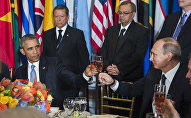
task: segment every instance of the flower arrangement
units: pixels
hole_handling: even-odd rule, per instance
[[[15,82],[11,82],[9,79],[3,78],[1,82],[0,83],[0,111],[4,110],[8,108],[13,108],[17,106],[25,107],[26,106],[31,106],[36,108],[44,112],[45,113],[49,113],[50,111],[50,104],[53,98],[46,87],[46,85],[41,83],[42,82],[37,82],[37,79],[35,78],[33,83],[28,80],[30,79],[25,80],[19,79],[15,80]]]

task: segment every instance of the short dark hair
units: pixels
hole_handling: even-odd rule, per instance
[[[161,40],[165,43],[164,44],[162,48],[163,48],[163,54],[165,54],[169,52],[171,52],[173,55],[172,59],[176,61],[180,61],[181,55],[181,48],[178,42],[172,38],[170,37],[165,38],[159,39]]]
[[[136,6],[133,2],[129,1],[123,1],[119,6],[119,7],[123,5],[127,5],[130,4],[131,6],[131,12],[136,12]]]
[[[57,5],[53,10],[53,16],[55,11],[56,10],[65,10],[66,15],[68,16],[69,14],[69,10],[65,5],[59,4],[61,5]]]
[[[23,48],[24,42],[27,40],[32,40],[36,39],[38,42],[38,39],[35,35],[31,34],[28,34],[24,35],[21,39],[20,48]]]

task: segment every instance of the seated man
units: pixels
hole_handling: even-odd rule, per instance
[[[54,98],[52,104],[52,106],[57,106],[61,108],[63,107],[63,100],[68,97],[72,96],[72,94],[74,90],[73,88],[84,85],[87,83],[83,76],[91,76],[97,72],[95,70],[94,73],[90,70],[90,65],[88,66],[87,67],[82,76],[82,74],[77,75],[70,71],[66,69],[66,68],[62,62],[57,58],[56,57],[52,57],[40,56],[40,45],[38,40],[37,37],[31,34],[26,34],[28,35],[23,36],[21,40],[21,45],[20,52],[27,57],[28,61],[16,70],[15,74],[12,80],[19,79],[25,79],[29,78],[29,79],[32,83],[34,79],[34,77],[37,77],[37,81],[41,81],[42,83],[46,84],[47,88],[51,91]]]
[[[112,89],[118,93],[121,94],[128,96],[132,96],[143,95],[143,103],[141,107],[140,118],[145,118],[146,114],[153,111],[153,112],[157,111],[153,105],[154,85],[157,84],[165,84],[166,86],[166,93],[170,94],[172,98],[175,103],[175,107],[176,109],[179,113],[182,118],[186,118],[191,116],[189,116],[190,113],[189,108],[191,104],[191,87],[188,83],[188,79],[185,78],[186,72],[186,68],[181,65],[180,60],[181,54],[181,50],[180,46],[177,41],[171,38],[165,38],[158,40],[154,45],[151,51],[151,55],[150,59],[155,67],[150,67],[150,68],[146,76],[135,82],[132,85],[127,83],[120,83],[107,74],[103,73],[99,74],[99,81],[104,84],[109,85],[110,85],[111,89]],[[166,77],[166,79],[161,79],[162,75]]]

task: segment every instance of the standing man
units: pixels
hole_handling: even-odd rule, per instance
[[[69,11],[67,7],[63,5],[59,5],[55,7],[53,11],[54,23],[57,26],[45,32],[43,38],[43,50],[42,55],[44,55],[50,57],[58,57],[62,60],[63,60],[64,65],[70,70],[76,74],[82,73],[85,69],[88,64],[89,66],[89,56],[84,36],[83,31],[80,30],[69,26],[67,23],[69,18]],[[72,95],[75,97],[76,96],[78,96],[80,88],[76,88],[72,87],[71,89],[75,90]]]
[[[72,97],[75,90],[71,88],[75,88],[87,84],[86,79],[85,81],[84,77],[89,77],[96,73],[94,73],[90,70],[90,66],[87,67],[83,74],[84,75],[80,74],[78,75],[66,69],[66,68],[59,58],[53,57],[40,56],[40,45],[38,40],[37,37],[31,34],[26,34],[28,35],[23,36],[21,40],[21,45],[20,52],[27,57],[28,61],[16,70],[15,74],[12,80],[13,81],[16,79],[27,79],[27,78],[32,82],[34,81],[34,77],[36,77],[38,82],[39,81],[43,83],[47,86],[47,88],[51,91],[54,98],[52,104],[52,106],[56,106],[62,108],[63,106],[63,100],[68,97]]]
[[[60,57],[63,61],[63,62],[66,66],[69,69],[73,72],[78,74],[79,73],[83,72],[87,65],[89,65],[89,56],[84,36],[83,31],[80,30],[69,26],[67,23],[69,18],[69,11],[67,7],[63,5],[59,5],[55,7],[53,11],[54,23],[57,26],[45,32],[43,38],[43,53],[41,54],[51,57]]]
[[[187,56],[188,58],[189,52],[191,52],[191,33],[190,34],[191,28],[191,14],[190,16],[191,10],[191,0],[178,0],[179,4],[179,5],[182,9],[182,11],[168,15],[166,18],[160,33],[158,37],[158,39],[160,39],[166,37],[171,37],[178,41],[181,47],[182,52],[181,57],[181,62],[186,66],[188,63]]]
[[[145,55],[148,47],[149,31],[148,29],[134,22],[133,18],[134,18],[136,12],[136,8],[135,4],[129,1],[125,1],[120,4],[119,9],[119,19],[121,23],[107,29],[105,39],[102,47],[100,50],[100,55],[102,55],[104,60],[104,68],[108,73],[109,74],[113,76],[117,79],[123,81],[135,81],[142,77],[143,75],[143,64]]]
[[[182,118],[190,118],[189,113],[189,108],[191,104],[191,87],[188,82],[188,79],[185,78],[186,72],[185,67],[182,66],[180,62],[181,54],[181,50],[180,46],[177,41],[172,38],[165,38],[158,40],[154,45],[151,51],[151,55],[150,59],[155,67],[150,67],[150,68],[146,76],[135,82],[131,85],[127,83],[121,83],[114,79],[110,76],[108,74],[104,73],[99,74],[99,81],[104,84],[109,85],[110,85],[111,89],[112,89],[118,93],[121,94],[128,96],[132,96],[143,95],[143,102],[141,107],[140,118],[145,118],[147,113],[151,112],[156,110],[153,104],[154,86],[155,84],[159,84],[166,85],[166,94],[170,94],[172,98],[173,101],[175,101],[175,107],[176,109],[179,113]]]

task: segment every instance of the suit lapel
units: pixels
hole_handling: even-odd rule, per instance
[[[54,39],[50,41],[53,43],[51,43],[55,48],[53,49],[56,49],[56,45],[57,47],[56,42],[57,39],[56,34],[56,28],[55,26],[51,35],[51,39]],[[55,51],[56,51],[57,50],[55,50]]]
[[[191,15],[190,15],[183,26],[181,31],[180,34],[179,34],[177,39],[182,39],[180,37],[182,36],[185,31],[189,31],[187,30],[189,26],[190,28],[191,22]]]
[[[39,64],[39,72],[40,82],[45,83],[46,74],[47,68],[48,70],[47,62],[45,58],[46,57],[41,56]]]
[[[114,57],[116,54],[117,46],[118,42],[119,38],[118,40],[118,36],[120,29],[121,25],[120,24],[116,27],[118,28],[115,28],[112,36],[113,40],[111,42],[112,49],[111,47],[112,51],[112,57],[109,59],[112,59],[112,61],[111,62],[112,64],[114,60],[113,59],[115,59]],[[116,31],[115,32],[115,30],[116,30]]]
[[[128,40],[128,36],[130,36],[129,33],[130,35],[132,31],[133,31],[135,23],[134,22],[133,20],[130,25],[125,33],[126,34],[122,37],[123,38],[119,40],[116,52],[117,53],[122,46],[123,44],[124,46],[124,43]]]
[[[24,75],[22,76],[25,77],[21,79],[27,79],[28,77],[28,60],[23,66],[23,73],[20,73]],[[17,78],[16,77],[16,79],[17,79]]]
[[[66,43],[69,39],[70,35],[70,26],[68,25],[65,32],[61,42],[58,48],[58,53],[61,51],[63,51],[63,49]]]

